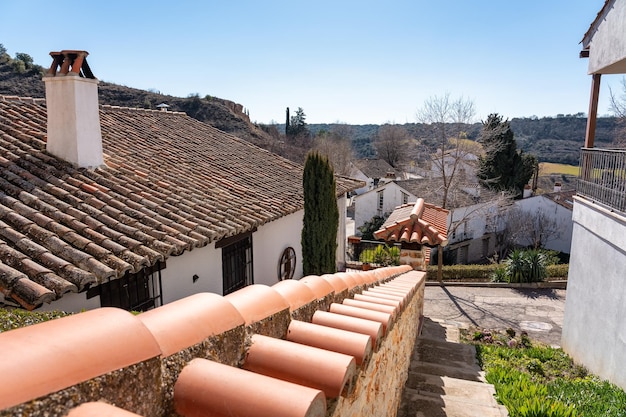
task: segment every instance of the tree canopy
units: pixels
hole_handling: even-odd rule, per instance
[[[518,150],[514,134],[510,126],[510,122],[494,112],[484,121],[478,141],[483,145],[484,153],[479,159],[477,176],[483,186],[495,191],[511,191],[518,197],[522,196],[523,189],[533,175],[538,165],[536,157]]]
[[[336,260],[337,236],[339,217],[336,195],[336,184],[333,170],[327,158],[317,152],[310,152],[307,156],[304,168],[303,178],[304,198],[304,213],[303,226],[301,238],[304,275],[320,275],[336,272]]]
[[[309,132],[306,121],[306,116],[302,108],[300,106],[296,111],[295,115],[290,117],[289,122],[286,126],[286,135],[290,137],[309,136]],[[287,108],[287,117],[289,117],[289,111]]]

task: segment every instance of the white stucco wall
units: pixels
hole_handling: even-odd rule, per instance
[[[215,244],[213,243],[201,248],[196,248],[191,251],[185,251],[181,256],[173,256],[167,259],[166,264],[166,268],[161,271],[162,281],[162,295],[164,304],[201,292],[212,292],[222,295],[222,270],[221,249],[215,249]],[[198,279],[194,284],[193,279],[193,275],[198,275]]]
[[[572,217],[573,212],[549,199],[540,195],[521,200],[515,202],[516,206],[524,212],[535,213],[541,212],[550,219],[556,222],[560,231],[559,235],[552,238],[545,243],[545,249],[554,250],[566,253],[570,253],[573,226]],[[517,242],[520,244],[528,244],[528,242]]]
[[[346,258],[347,232],[346,234],[347,229],[346,225],[347,219],[347,208],[348,200],[346,194],[344,196],[338,199],[337,202],[339,217],[337,237],[337,243],[336,258],[337,266],[338,270],[343,270],[345,266]]]
[[[301,232],[302,228],[304,211],[301,210],[297,212],[261,226],[253,235],[254,282],[258,284],[272,285],[278,282],[278,262],[285,248],[292,246],[296,254],[296,269],[294,273],[294,278],[298,278],[302,276],[302,263]]]
[[[408,202],[415,202],[418,198],[402,188],[395,183],[391,182],[362,194],[355,197],[355,230],[378,214],[378,192],[383,190],[383,214],[391,213],[396,207],[402,205],[402,191],[408,195]]]
[[[623,36],[626,30],[626,3],[622,1],[612,1],[605,11],[603,16],[600,16],[599,23],[596,30],[592,35],[591,41],[589,45],[590,52],[588,70],[589,74],[595,73],[612,74],[617,74],[626,72],[626,64],[622,61],[626,61],[626,37]]]
[[[581,198],[575,198],[573,219],[574,223],[562,339],[562,346],[567,353],[594,373],[626,389],[626,373],[624,369],[626,356],[626,218],[610,212]]]

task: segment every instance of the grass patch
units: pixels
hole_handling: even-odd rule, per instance
[[[626,393],[618,387],[589,374],[585,368],[578,365],[561,349],[532,342],[524,332],[518,336],[511,328],[504,332],[495,332],[475,330],[464,334],[464,341],[476,345],[478,363],[486,373],[486,380],[496,388],[496,399],[507,408],[511,417],[595,417],[599,416],[618,417],[626,417]]]
[[[579,168],[578,166],[563,164],[545,162],[539,163],[539,169],[540,175],[562,174],[567,175],[578,176],[579,172]]]
[[[0,332],[3,332],[18,328],[23,327],[51,320],[70,315],[71,313],[57,311],[41,312],[33,312],[17,309],[0,309]]]

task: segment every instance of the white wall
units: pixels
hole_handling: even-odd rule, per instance
[[[253,235],[254,283],[259,284],[272,285],[278,282],[278,264],[284,249],[291,246],[295,250],[296,256],[296,269],[294,273],[294,278],[298,278],[302,276],[302,260],[301,233],[303,222],[304,211],[302,210],[292,214],[281,218],[275,221],[267,223],[259,228]]]
[[[566,253],[570,253],[573,226],[572,219],[572,211],[541,195],[516,201],[516,206],[523,211],[533,213],[537,213],[541,212],[549,218],[555,221],[559,228],[560,232],[559,236],[545,242],[545,249],[554,250]],[[520,244],[526,244],[529,242],[517,242]]]
[[[337,239],[336,261],[338,270],[343,270],[345,266],[346,258],[347,230],[346,226],[347,216],[347,204],[348,200],[346,194],[337,200],[337,202],[339,217]]]
[[[90,299],[87,299],[85,291],[81,293],[66,293],[62,298],[51,303],[42,305],[37,311],[61,311],[77,313],[86,310],[96,309],[100,307],[100,297],[96,296]]]
[[[201,248],[196,248],[191,251],[185,251],[181,256],[172,256],[166,260],[166,268],[161,271],[162,281],[162,295],[164,304],[201,292],[212,292],[222,295],[222,268],[221,249],[215,249],[215,244],[213,243]],[[198,279],[194,284],[193,279],[193,275],[198,275]]]
[[[626,356],[626,218],[610,212],[581,198],[576,197],[573,218],[574,223],[562,339],[562,346],[567,353],[594,373],[626,389],[626,373],[624,369]]]
[[[597,30],[593,35],[592,41],[590,44],[590,52],[588,70],[589,73],[622,73],[626,72],[626,65],[623,63],[615,65],[611,67],[612,64],[617,63],[626,59],[626,39],[623,35],[626,29],[626,3],[622,1],[613,1],[611,6],[605,11],[605,15],[600,17],[600,23]]]
[[[408,202],[415,202],[417,197],[407,192],[395,183],[391,182],[362,194],[355,197],[355,230],[373,217],[378,214],[378,192],[383,190],[383,215],[390,213],[397,207],[402,205],[402,192],[408,194]]]
[[[353,169],[350,176],[351,178],[359,180],[365,182],[366,184],[365,186],[353,191],[357,194],[362,194],[366,192],[371,189],[372,186],[373,188],[373,180],[365,175],[361,170],[357,169]]]

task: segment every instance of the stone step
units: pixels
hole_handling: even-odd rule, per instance
[[[459,379],[436,375],[425,374],[410,372],[405,386],[410,389],[417,391],[421,394],[435,396],[450,396],[458,398],[464,398],[470,401],[474,401],[480,404],[485,404],[498,405],[494,397],[495,391],[492,385],[481,382]]]
[[[472,400],[463,396],[459,397],[451,395],[438,396],[420,392],[415,390],[405,389],[402,400],[401,406],[396,417],[503,417],[501,408],[497,405],[492,404],[490,400],[483,404],[478,400]]]
[[[474,368],[478,368],[476,358],[476,351],[474,346],[470,345],[420,337],[417,340],[412,359],[418,361],[439,364],[447,364],[456,363]]]

